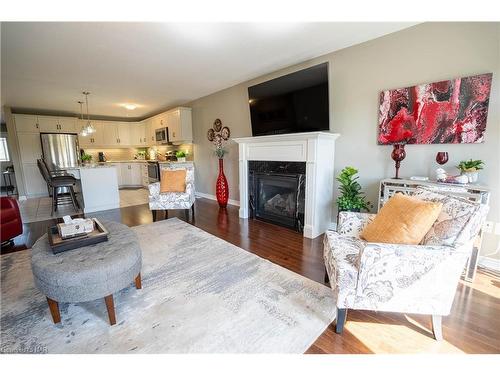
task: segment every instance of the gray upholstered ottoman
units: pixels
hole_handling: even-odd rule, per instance
[[[111,326],[116,322],[114,309],[113,294],[129,286],[135,278],[135,288],[141,289],[141,279],[140,274],[142,263],[141,251],[136,234],[127,226],[115,222],[103,221],[102,223],[109,232],[108,241],[97,244],[76,249],[57,254],[53,254],[48,242],[47,235],[42,236],[33,246],[31,264],[36,286],[46,296],[54,323],[60,323],[59,302],[83,302],[101,298],[105,299]]]

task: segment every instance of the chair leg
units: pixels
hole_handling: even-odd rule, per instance
[[[442,316],[438,315],[432,315],[432,329],[435,340],[439,341],[443,340],[442,331]]]
[[[61,321],[59,309],[58,302],[53,300],[48,297],[46,297],[51,315],[54,323],[56,324],[60,322]]]
[[[192,217],[194,221],[195,213],[195,207],[194,202],[192,206],[191,205]]]
[[[135,283],[136,289],[142,289],[142,285],[141,274],[139,273],[135,279]]]
[[[324,277],[324,281],[325,283],[329,283],[329,277],[328,273],[326,269],[326,268],[325,266]]]
[[[110,325],[112,325],[116,324],[115,310],[114,306],[113,295],[109,295],[105,297],[104,297],[108,314]]]
[[[157,210],[151,210],[152,214],[152,218],[153,222],[156,222],[157,220]]]
[[[189,220],[189,216],[190,210],[188,209],[184,209],[184,211],[186,222],[190,221]]]
[[[52,203],[51,216],[55,215],[54,214],[54,211],[57,210],[57,189],[58,188],[54,187],[52,189]]]
[[[76,212],[78,210],[78,206],[76,202],[76,199],[74,190],[72,186],[69,186],[71,200],[74,208]]]
[[[344,326],[346,321],[347,313],[347,309],[343,309],[337,308],[336,324],[336,328],[335,330],[337,334],[342,334]]]

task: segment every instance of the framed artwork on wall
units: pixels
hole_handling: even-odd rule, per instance
[[[492,77],[492,73],[478,75],[413,86],[404,88],[381,91],[379,101],[379,123],[378,144],[383,145],[400,143],[419,144],[468,143],[484,143],[484,134],[486,127],[488,108]]]

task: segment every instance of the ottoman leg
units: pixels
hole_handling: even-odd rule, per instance
[[[136,289],[142,289],[142,287],[141,274],[139,273],[135,279],[135,283]]]
[[[60,322],[61,321],[59,309],[58,302],[53,300],[48,297],[46,297],[51,314],[53,321],[55,324]]]
[[[115,311],[113,297],[113,295],[109,295],[109,296],[104,297],[106,305],[109,319],[110,323],[110,325],[112,325],[116,324]]]

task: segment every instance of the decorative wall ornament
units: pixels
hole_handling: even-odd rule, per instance
[[[466,77],[391,90],[381,91],[379,101],[379,127],[378,144],[384,145],[404,142],[411,144],[471,143],[483,143],[486,125],[492,77],[492,72],[481,75]]]

